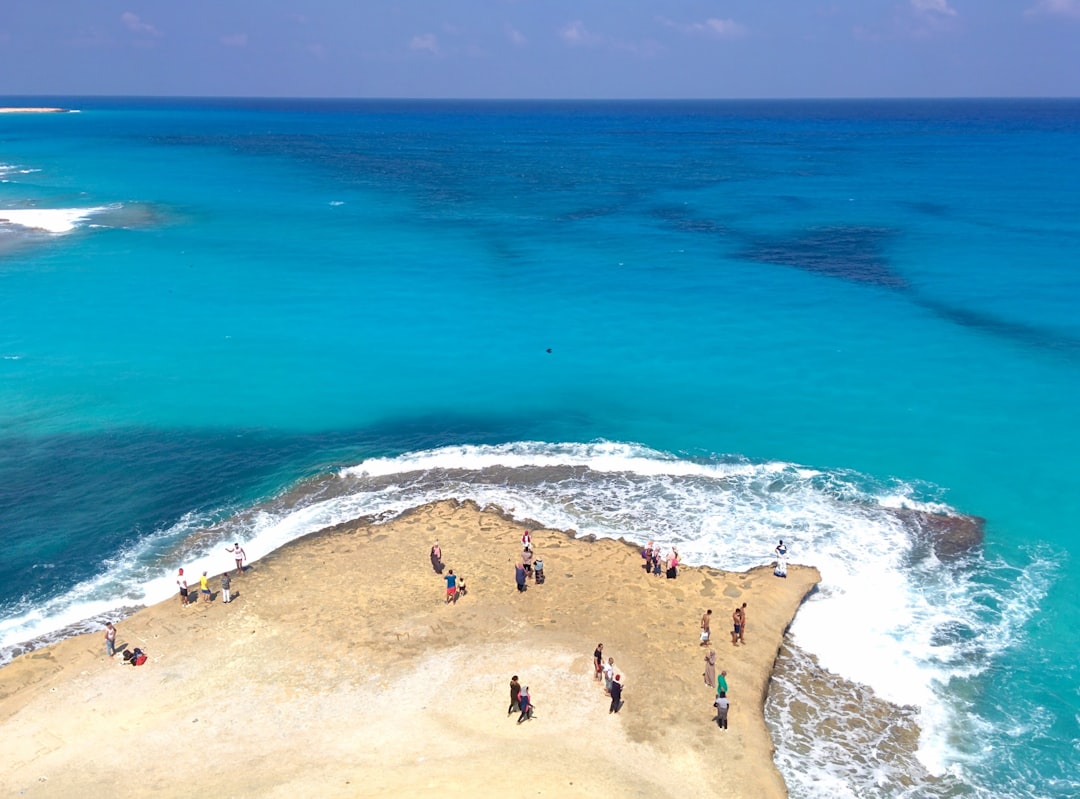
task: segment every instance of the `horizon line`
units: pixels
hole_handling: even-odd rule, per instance
[[[659,103],[666,102],[783,102],[906,101],[999,101],[1080,100],[1080,95],[966,95],[944,96],[874,96],[870,95],[785,97],[779,96],[739,97],[594,97],[590,98],[570,97],[440,97],[420,96],[268,95],[135,94],[134,94],[0,94],[0,99],[43,99],[48,98],[174,100],[262,100],[359,101],[442,102],[560,102],[564,103],[627,102]]]

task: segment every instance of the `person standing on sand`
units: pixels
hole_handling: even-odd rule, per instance
[[[521,541],[523,550],[531,548],[531,536],[530,531],[527,530],[522,533]]]
[[[716,719],[718,726],[722,729],[728,729],[728,715],[730,703],[726,696],[726,692],[721,691],[714,701],[714,705],[717,711],[717,715]]]
[[[534,554],[530,548],[525,548],[522,553],[522,564],[527,576],[532,576],[533,570],[532,566]]]
[[[675,579],[678,574],[679,558],[677,549],[673,547],[667,562],[666,578]]]
[[[207,571],[203,571],[200,580],[200,591],[202,600],[207,603],[211,602],[212,595],[209,587]]]
[[[520,692],[518,701],[520,709],[520,714],[517,723],[520,724],[524,721],[531,720],[533,712],[533,707],[528,686],[524,686],[526,687]]]
[[[442,552],[438,541],[435,541],[430,552],[430,558],[433,569],[436,573],[441,575],[444,567],[442,560]]]
[[[521,691],[521,687],[516,674],[511,678],[510,685],[510,704],[508,710],[508,716],[516,711],[520,711],[519,696]]]
[[[623,688],[621,675],[616,674],[612,682],[610,693],[611,697],[611,704],[609,710],[609,714],[614,713],[618,713],[622,705],[621,696]]]
[[[228,604],[231,600],[231,593],[230,589],[231,585],[231,581],[227,571],[221,575],[220,583],[223,603],[224,604]]]
[[[715,668],[716,662],[716,653],[714,649],[711,649],[704,659],[706,664],[703,675],[705,684],[712,688],[716,679],[716,672]]]
[[[523,564],[520,562],[515,565],[515,578],[518,592],[524,592],[526,589],[525,580],[526,582],[525,572]]]
[[[456,602],[457,594],[457,579],[452,568],[444,578],[447,584],[445,604],[449,604],[452,602]]]
[[[741,606],[740,611],[740,623],[739,642],[745,645],[745,637],[744,639],[747,624],[746,613],[747,603],[743,602]]]
[[[117,631],[113,623],[107,622],[104,636],[106,647],[106,652],[108,657],[113,657],[115,652],[115,643]]]
[[[230,548],[226,548],[226,551],[232,553],[234,557],[236,566],[236,571],[237,575],[242,575],[243,571],[243,562],[246,558],[246,554],[238,542],[234,542],[234,546]]]
[[[605,685],[605,694],[611,695],[612,685],[616,671],[614,665],[613,658],[609,657],[607,664],[604,665],[603,670]]]
[[[710,637],[710,625],[712,610],[708,609],[702,617],[700,625],[701,629],[701,646],[704,646],[708,644]]]
[[[780,577],[787,578],[787,548],[784,544],[783,540],[779,540],[779,543],[774,551],[777,560],[774,570],[774,575]]]
[[[181,605],[186,607],[189,603],[188,587],[183,568],[180,568],[178,572],[178,578],[176,582],[179,587],[179,593]]]
[[[507,708],[507,715],[509,716],[522,709],[521,700],[518,699],[522,692],[522,683],[517,681],[516,673],[510,680],[510,707]]]
[[[603,671],[603,660],[602,656],[603,644],[599,642],[593,654],[594,662],[594,679],[598,681],[601,679]]]
[[[740,636],[742,632],[741,625],[742,617],[742,613],[741,609],[737,607],[732,614],[733,622],[732,641],[733,645],[737,645]]]
[[[727,673],[724,669],[716,680],[716,691],[717,695],[722,693],[726,694],[728,691],[728,686],[726,678]]]

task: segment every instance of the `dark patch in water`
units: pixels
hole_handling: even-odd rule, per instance
[[[1026,345],[1061,353],[1072,354],[1080,353],[1080,339],[1074,336],[1049,330],[1025,323],[1009,320],[969,308],[963,308],[947,305],[919,295],[912,295],[913,301],[944,319],[959,325],[1013,340]]]
[[[605,207],[586,208],[562,214],[553,219],[557,222],[566,222],[581,221],[608,216],[614,215],[620,212],[621,208],[617,206],[609,206]]]
[[[931,546],[940,560],[954,560],[982,545],[984,538],[985,519],[973,516],[937,514],[906,508],[902,508],[889,511],[902,520],[905,526],[914,536],[917,543]]]
[[[794,195],[778,195],[776,199],[782,204],[786,206],[790,209],[801,209],[809,207],[813,204],[805,198]]]
[[[711,219],[694,216],[686,206],[669,205],[652,207],[648,212],[649,216],[660,221],[666,226],[679,232],[714,234],[728,234],[728,227]]]
[[[893,271],[884,252],[884,246],[893,235],[892,231],[876,227],[844,225],[816,228],[785,236],[758,237],[736,255],[741,258],[752,261],[791,267],[814,273],[849,281],[900,289],[907,287],[907,282]]]
[[[865,226],[831,226],[811,229],[784,236],[754,238],[737,256],[752,261],[791,267],[837,279],[889,288],[904,293],[913,302],[949,322],[1042,349],[1073,355],[1080,353],[1080,338],[1034,325],[1010,320],[977,310],[949,305],[920,295],[893,269],[885,252],[886,244],[896,235],[892,230]]]
[[[936,218],[940,218],[949,215],[949,209],[946,205],[929,201],[916,201],[901,203],[901,205],[922,214]]]

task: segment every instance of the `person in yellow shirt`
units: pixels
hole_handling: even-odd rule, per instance
[[[200,580],[200,592],[204,602],[210,602],[212,597],[208,582],[208,575],[206,571],[203,571]]]

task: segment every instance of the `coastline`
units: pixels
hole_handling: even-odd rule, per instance
[[[0,107],[0,113],[70,113],[72,109],[56,107]]]
[[[233,579],[234,602],[181,607],[175,599],[141,610],[118,624],[118,643],[145,648],[150,661],[134,670],[106,658],[100,632],[79,636],[21,656],[0,670],[0,728],[12,751],[0,774],[0,787],[33,796],[59,796],[97,787],[122,795],[171,791],[197,774],[202,786],[230,796],[282,796],[315,790],[325,795],[399,795],[406,790],[464,789],[485,797],[520,789],[522,779],[539,791],[570,795],[681,795],[689,791],[716,797],[786,796],[762,710],[772,670],[786,630],[800,604],[821,578],[814,568],[792,566],[785,581],[763,566],[740,574],[685,567],[676,581],[644,575],[636,548],[621,541],[577,539],[561,531],[533,530],[533,543],[546,565],[547,581],[518,595],[512,573],[523,527],[494,510],[446,500],[415,509],[383,525],[358,520],[313,533],[273,552]],[[699,646],[698,619],[710,607],[718,671],[727,670],[732,706],[729,731],[712,722],[712,691],[701,678],[707,647]],[[600,640],[626,678],[625,709],[612,717],[601,686],[592,679],[591,653]],[[502,713],[511,673],[532,689],[538,717],[520,727]],[[443,604],[444,584],[429,563],[428,548],[438,537],[446,565],[464,577],[470,592],[452,607]],[[741,602],[748,602],[747,644],[731,646],[729,614]]]

